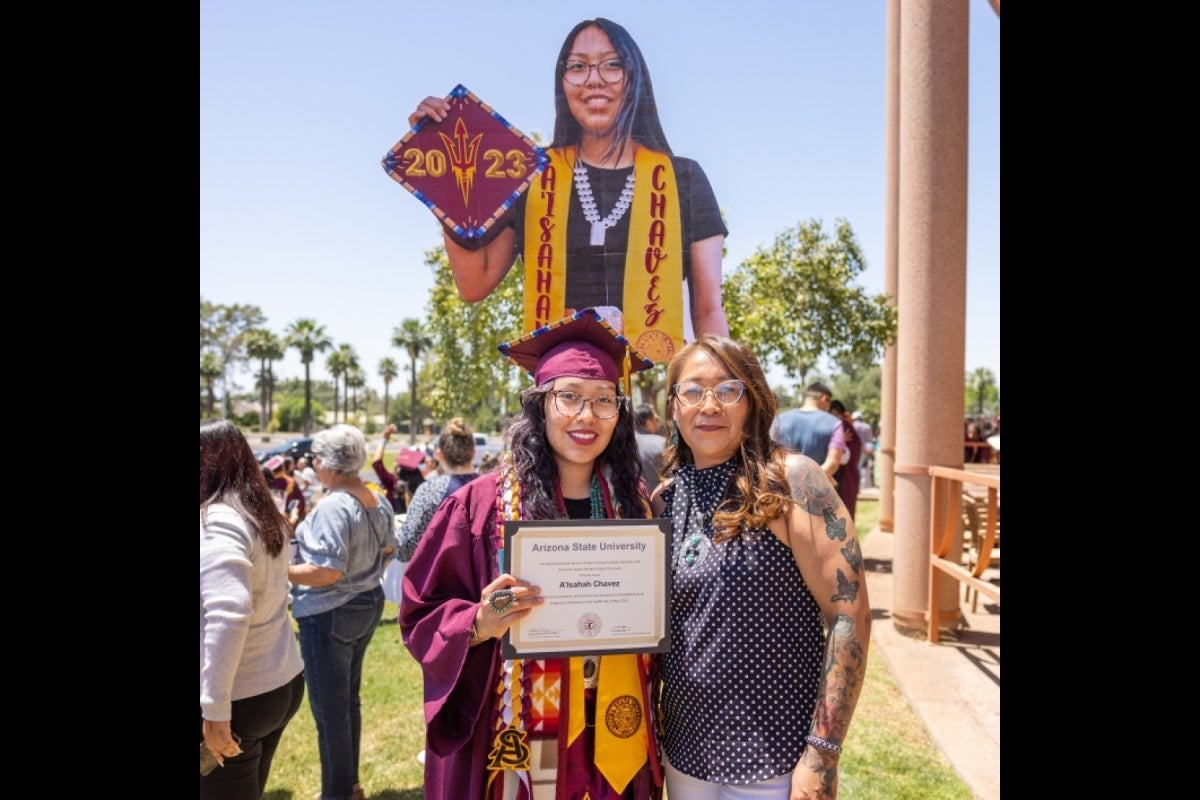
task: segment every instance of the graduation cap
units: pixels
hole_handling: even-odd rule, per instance
[[[617,383],[625,377],[625,394],[629,393],[628,379],[631,374],[654,366],[653,362],[640,353],[619,330],[619,310],[606,308],[604,314],[596,308],[586,308],[499,346],[500,352],[531,375],[537,386],[557,377],[572,377],[607,380]]]
[[[418,469],[426,457],[424,451],[405,448],[397,453],[394,462],[396,468]]]

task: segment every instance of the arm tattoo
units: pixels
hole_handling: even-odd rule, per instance
[[[810,459],[805,459],[803,463],[791,467],[788,472],[793,498],[808,514],[822,517],[826,527],[826,535],[832,540],[844,541],[846,537],[846,529],[848,514],[843,503],[823,470]]]
[[[828,476],[809,459],[799,465],[793,465],[788,471],[793,497],[808,514],[821,516],[824,522],[826,536],[831,540],[846,542],[840,551],[855,574],[861,572],[862,558],[859,543],[853,539],[847,542],[847,532],[848,516],[844,505],[828,480]]]
[[[856,600],[861,581],[849,581],[843,572],[839,567],[837,574],[838,591],[830,598],[832,602],[842,601],[853,602]]]
[[[839,614],[835,619],[828,635],[822,679],[818,691],[818,700],[813,717],[812,734],[839,744],[843,742],[862,688],[866,665],[866,650],[855,634],[853,621],[849,615]]]
[[[826,534],[830,540],[844,541],[847,535],[846,528],[846,518],[837,519],[834,515],[834,509],[826,508],[823,515],[826,530]]]
[[[860,546],[857,539],[852,539],[841,548],[841,553],[846,559],[853,571],[857,574],[862,569],[863,559]]]

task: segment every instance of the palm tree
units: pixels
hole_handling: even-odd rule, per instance
[[[270,407],[269,399],[272,387],[269,363],[282,357],[283,351],[278,337],[266,328],[257,328],[247,332],[246,349],[249,356],[260,360],[259,386],[260,390],[260,431],[266,432],[270,415],[269,411]]]
[[[390,382],[398,376],[398,366],[395,360],[389,357],[386,357],[381,359],[378,365],[378,373],[382,378],[385,385],[385,389],[383,403],[383,416],[385,426],[388,422],[389,390]]]
[[[345,379],[346,386],[352,389],[353,413],[357,419],[357,390],[365,386],[366,380],[364,371],[356,363],[347,373]]]
[[[358,355],[352,346],[348,344],[341,344],[338,349],[343,358],[343,374],[348,377],[354,371],[359,369]],[[349,386],[347,382],[343,380],[343,422],[346,422],[346,415],[349,409],[348,397],[349,393]],[[335,394],[337,389],[335,381]]]
[[[411,379],[410,384],[410,444],[414,444],[416,440],[417,420],[417,360],[423,352],[431,347],[433,343],[432,339],[423,329],[419,320],[410,318],[402,321],[401,325],[395,328],[391,344],[396,347],[406,350],[410,358]]]
[[[284,343],[276,336],[277,348],[273,350],[268,358],[267,365],[267,403],[266,416],[268,420],[273,419],[273,396],[275,385],[275,378],[273,368],[273,363],[283,359],[284,355]]]
[[[330,354],[326,360],[326,368],[333,378],[334,388],[333,397],[334,401],[333,418],[333,422],[337,423],[338,418],[339,398],[339,380],[346,371],[348,367],[344,350],[339,348]]]
[[[206,412],[204,416],[210,418],[215,416],[215,381],[223,376],[223,370],[220,362],[214,353],[209,352],[200,354],[200,378],[206,390]]]
[[[317,324],[315,320],[308,318],[301,318],[290,324],[285,332],[285,347],[298,349],[305,369],[304,387],[305,393],[303,432],[305,436],[309,435],[312,427],[311,414],[311,384],[310,367],[315,352],[323,352],[332,346],[332,341],[326,333],[324,326]]]

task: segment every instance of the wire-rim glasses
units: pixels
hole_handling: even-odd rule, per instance
[[[574,417],[581,414],[586,404],[590,403],[593,415],[599,419],[611,419],[618,416],[620,409],[620,398],[614,395],[604,395],[591,399],[587,399],[575,392],[567,390],[551,390],[549,394],[553,395],[556,409],[565,416]]]
[[[725,380],[710,388],[691,381],[675,384],[672,388],[673,393],[682,406],[694,407],[703,403],[706,394],[711,392],[718,403],[723,406],[733,405],[740,401],[745,391],[745,383],[740,380]]]
[[[625,70],[621,61],[616,59],[610,59],[597,64],[589,64],[576,60],[569,60],[564,63],[564,78],[570,85],[581,86],[587,83],[593,69],[595,69],[601,81],[607,84],[617,83],[623,79]]]

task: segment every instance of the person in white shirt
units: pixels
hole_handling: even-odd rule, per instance
[[[315,470],[309,465],[308,460],[304,457],[299,457],[296,462],[293,477],[304,496],[307,504],[311,508],[314,491],[319,482]]]

